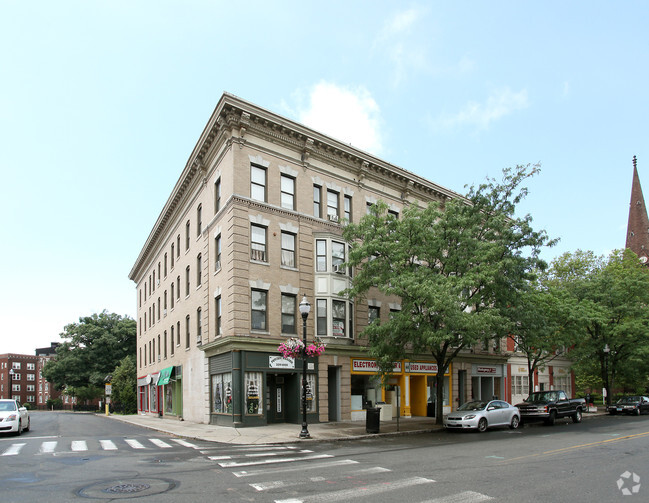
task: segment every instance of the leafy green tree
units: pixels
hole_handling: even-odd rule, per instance
[[[102,396],[105,377],[113,372],[115,368],[125,356],[136,354],[136,322],[130,318],[104,312],[80,318],[78,323],[66,325],[61,336],[65,340],[56,350],[57,357],[46,364],[43,371],[43,376],[59,390],[65,389],[69,395],[85,399],[90,399]]]
[[[555,281],[549,279],[552,275],[551,270],[537,273],[537,279],[528,283],[525,288],[518,291],[505,312],[511,323],[508,336],[515,344],[516,350],[523,353],[527,359],[528,379],[528,394],[533,392],[533,376],[536,369],[543,368],[559,356],[565,356],[579,339],[579,325],[575,312],[577,300]]]
[[[137,372],[133,356],[129,355],[122,359],[119,365],[113,373],[111,383],[112,394],[111,395],[111,401],[113,406],[113,410],[127,414],[134,414],[137,410],[137,397],[136,392]]]
[[[564,254],[553,262],[553,280],[562,285],[578,302],[575,314],[582,331],[582,336],[570,355],[577,360],[576,370],[586,373],[598,372],[607,391],[607,404],[611,399],[610,392],[618,383],[618,377],[622,383],[625,377],[639,387],[644,377],[637,374],[635,366],[638,361],[645,361],[649,349],[649,269],[642,265],[634,253],[629,249],[614,251],[606,260],[591,253],[579,251],[573,254]]]
[[[544,231],[538,232],[532,229],[530,215],[518,219],[514,214],[516,206],[528,192],[520,184],[538,171],[537,167],[519,166],[515,169],[504,170],[502,183],[490,179],[479,187],[471,187],[465,198],[450,199],[442,203],[432,202],[423,208],[413,204],[405,208],[400,219],[387,212],[387,204],[379,203],[357,224],[349,224],[344,231],[344,237],[351,245],[348,263],[356,269],[348,294],[351,298],[362,299],[375,288],[401,304],[401,311],[392,313],[387,323],[372,323],[362,333],[367,336],[370,354],[377,359],[382,375],[386,376],[392,369],[393,362],[410,354],[432,354],[437,364],[437,423],[442,421],[443,378],[450,364],[461,350],[480,341],[497,337],[506,330],[508,320],[500,311],[532,275],[532,270],[546,266],[539,258],[540,248],[553,244]]]

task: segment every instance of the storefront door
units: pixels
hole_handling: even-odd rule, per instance
[[[280,376],[272,374],[267,374],[266,385],[267,394],[266,401],[268,416],[268,423],[280,423],[286,421],[285,411],[286,393],[286,389],[284,376]]]

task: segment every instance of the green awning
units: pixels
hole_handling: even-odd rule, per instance
[[[172,372],[173,372],[174,366],[170,366],[170,367],[162,369],[159,374],[157,385],[159,386],[162,385],[166,385],[169,383]]]

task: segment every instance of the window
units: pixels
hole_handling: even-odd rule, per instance
[[[197,210],[197,237],[200,237],[202,233],[202,205],[198,205]]]
[[[321,272],[327,272],[327,251],[326,240],[316,240],[316,271]]]
[[[163,355],[164,359],[167,359],[167,351],[168,341],[167,336],[167,332],[165,329],[164,334],[164,338],[163,340],[164,344],[164,348]]]
[[[171,304],[170,306],[172,310],[174,308],[175,298],[175,285],[172,281],[171,285],[171,289],[170,296]]]
[[[284,334],[297,334],[296,325],[296,295],[282,294],[281,299],[281,332]]]
[[[176,345],[179,346],[180,346],[181,342],[181,325],[179,320],[177,323],[176,329],[177,328],[177,339]]]
[[[180,247],[181,242],[180,233],[177,237],[176,255],[177,258],[181,257],[180,256],[180,251],[181,245]]]
[[[307,374],[306,390],[307,394],[307,412],[311,413],[316,412],[315,406],[316,402],[316,397],[315,393],[316,389],[315,382],[315,374]],[[300,388],[300,404],[302,397],[302,392]]]
[[[198,254],[197,259],[197,286],[200,286],[202,283],[202,254]]]
[[[215,302],[216,334],[217,336],[222,335],[222,304],[221,306],[222,301],[221,296],[215,297]]]
[[[202,309],[199,307],[197,310],[197,344],[202,344]]]
[[[282,208],[293,210],[295,209],[295,179],[291,177],[285,175],[281,175],[280,184],[280,204]]]
[[[35,370],[35,364],[33,363],[27,363],[27,370]]]
[[[217,271],[221,269],[221,263],[222,245],[221,234],[220,234],[216,236],[215,241],[215,271]]]
[[[35,381],[35,374],[26,374],[27,381]]]
[[[161,299],[159,296],[157,302],[158,314],[157,318],[158,322],[160,320],[161,312]]]
[[[21,390],[21,385],[19,384],[13,384],[12,387],[12,391],[20,392]]]
[[[340,242],[332,241],[331,245],[332,249],[332,267],[333,271],[343,274],[345,273],[345,269],[343,265],[345,261],[345,244]]]
[[[172,357],[174,354],[175,348],[174,350],[175,342],[175,333],[174,326],[173,324],[170,328],[170,353]]]
[[[245,372],[245,393],[246,407],[245,414],[250,415],[263,414],[263,409],[260,405],[260,393],[263,375],[261,372]]]
[[[296,268],[295,253],[295,244],[296,238],[295,234],[290,233],[282,231],[281,234],[281,265],[287,267]]]
[[[388,210],[387,214],[388,216],[398,220],[399,218],[399,212],[395,210]]]
[[[158,348],[157,359],[159,363],[161,360],[161,354],[162,350],[161,341],[161,336],[159,333],[157,337],[158,341]]]
[[[251,198],[259,201],[266,202],[266,169],[255,165],[251,165]]]
[[[232,373],[224,373],[222,374],[212,375],[212,412],[217,413],[232,413]]]
[[[156,345],[155,337],[152,341],[152,350],[150,355],[151,357],[151,362],[152,364],[155,360],[155,356],[156,350],[155,351]]]
[[[153,291],[155,291],[155,288],[157,284],[156,281],[156,274],[154,269],[153,274]]]
[[[20,370],[21,368],[21,362],[12,362],[12,369],[16,370]]]
[[[313,196],[314,206],[313,213],[315,217],[320,218],[322,217],[322,213],[321,194],[322,188],[318,185],[313,185]]]
[[[177,276],[177,299],[180,300],[181,294],[181,281],[180,276]]]
[[[190,266],[187,266],[186,271],[186,276],[185,280],[186,284],[186,296],[189,296],[190,294]]]
[[[346,317],[345,308],[346,304],[344,301],[332,300],[332,319],[333,337],[345,337],[345,333]]]
[[[168,256],[166,252],[164,255],[164,276],[166,279],[168,272],[167,268],[168,260]]]
[[[316,330],[318,336],[327,336],[327,303],[326,299],[316,299]]]
[[[331,219],[336,221],[339,216],[339,201],[338,203],[339,194],[336,192],[331,190],[327,190],[327,216]]]
[[[175,264],[175,260],[174,251],[175,246],[173,242],[171,245],[171,251],[170,255],[171,261],[171,269],[173,269]]]
[[[186,317],[185,330],[186,330],[185,339],[185,347],[188,349],[190,346],[190,317],[188,314]]]
[[[251,227],[251,260],[263,262],[267,262],[266,253],[266,228],[258,225],[252,224]]]
[[[344,199],[344,218],[349,222],[353,221],[352,220],[351,214],[352,210],[352,201],[351,196],[345,194]]]
[[[190,246],[190,223],[189,219],[186,223],[185,242],[185,247],[186,251],[189,250]]]
[[[251,307],[251,330],[267,330],[267,292],[262,290],[252,290],[251,295],[252,304]]]
[[[374,306],[369,306],[368,309],[368,324],[374,323],[375,319],[379,321],[376,323],[380,323],[380,307]]]
[[[221,206],[221,181],[220,176],[216,181],[214,187],[215,214],[216,213],[220,210]]]

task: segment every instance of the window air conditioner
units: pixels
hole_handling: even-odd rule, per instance
[[[333,265],[333,272],[339,274],[345,274],[345,267],[342,265],[341,265],[335,264],[337,265]]]
[[[339,220],[339,216],[337,215],[329,214],[328,217],[329,220],[333,222],[338,222]]]

